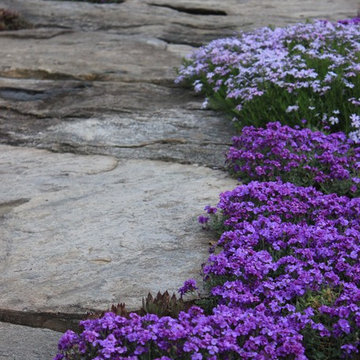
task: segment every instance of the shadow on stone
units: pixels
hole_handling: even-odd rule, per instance
[[[28,28],[29,28],[33,27],[26,21],[17,13],[7,9],[0,8],[0,31],[12,30],[16,30]]]
[[[43,91],[39,91],[26,89],[14,88],[10,88],[2,87],[4,88],[0,88],[0,97],[1,97],[7,100],[20,101],[32,101],[43,100],[50,97],[49,94]]]
[[[20,199],[3,203],[0,203],[0,217],[3,216],[8,213],[14,208],[30,201],[30,199],[28,198],[22,198]]]

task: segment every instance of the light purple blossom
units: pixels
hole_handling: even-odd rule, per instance
[[[189,61],[180,68],[177,83],[187,79],[193,82],[197,91],[201,88],[208,98],[212,98],[232,116],[238,119],[236,123],[239,128],[245,125],[264,125],[268,121],[279,121],[284,124],[301,125],[301,119],[306,118],[313,128],[320,129],[327,127],[333,132],[341,130],[349,134],[354,141],[358,141],[360,133],[351,123],[348,112],[359,114],[357,107],[360,103],[359,81],[360,75],[360,66],[358,62],[360,26],[357,18],[336,23],[321,20],[311,23],[290,25],[283,28],[264,28],[229,38],[215,40],[197,50],[189,57]],[[219,99],[223,99],[222,106]]]

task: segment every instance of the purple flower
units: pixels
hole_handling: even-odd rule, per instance
[[[353,24],[359,24],[360,22],[360,17],[358,16],[353,18],[340,20],[339,19],[338,23],[346,25]]]
[[[75,345],[79,342],[79,338],[78,335],[71,330],[67,330],[61,338],[58,344],[58,349],[61,350],[66,350],[74,346]]]
[[[360,169],[360,146],[355,144],[342,133],[337,133],[328,135],[308,129],[294,129],[288,126],[282,126],[279,122],[267,124],[266,128],[244,127],[241,134],[233,139],[233,145],[227,153],[227,165],[232,174],[239,177],[241,181],[247,182],[252,180],[269,181],[280,179],[285,182],[290,181],[298,185],[307,186],[311,185],[329,193],[336,192],[340,194],[355,197],[360,195],[360,183],[359,179]]]
[[[201,215],[198,217],[198,222],[201,224],[205,224],[209,221],[209,217],[208,217]]]
[[[349,334],[351,330],[351,328],[347,320],[343,319],[340,319],[338,322],[338,324],[340,328],[344,333]]]
[[[215,214],[217,212],[217,208],[216,207],[212,207],[208,205],[206,206],[205,206],[204,210],[209,214]],[[359,181],[360,183],[360,178]]]
[[[208,100],[214,99],[218,107],[223,108],[234,120],[239,129],[246,125],[264,126],[267,122],[279,121],[283,124],[303,127],[303,119],[307,119],[307,125],[312,128],[328,130],[332,132],[343,131],[356,142],[360,142],[360,130],[348,114],[358,115],[357,107],[360,103],[356,85],[360,76],[360,67],[358,61],[360,25],[359,17],[333,23],[321,20],[306,24],[300,23],[281,28],[262,28],[248,33],[244,32],[234,37],[215,40],[195,51],[180,69],[176,82],[191,81],[196,91],[202,91]],[[333,98],[337,99],[338,106],[334,103]]]
[[[190,292],[194,291],[198,289],[196,285],[196,280],[192,279],[190,279],[186,281],[185,280],[184,284],[178,291],[181,295],[182,296],[187,293]]]

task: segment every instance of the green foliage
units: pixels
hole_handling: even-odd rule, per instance
[[[318,330],[314,330],[309,324],[302,332],[304,339],[304,343],[306,351],[306,355],[309,359],[316,360],[338,360],[344,358],[341,348],[342,345],[348,343],[355,343],[360,341],[360,330],[355,324],[354,319],[348,319],[353,328],[358,330],[345,334],[343,333],[337,337],[321,336]],[[336,323],[339,319],[337,316],[333,317],[320,311],[321,306],[334,306],[336,300],[338,299],[342,289],[339,286],[334,288],[326,287],[317,292],[309,291],[303,296],[296,299],[295,305],[298,311],[303,311],[310,307],[314,310],[315,314],[313,317],[315,323],[324,325],[327,331],[331,331]],[[356,360],[360,359],[359,353],[355,358],[352,355],[351,359]]]

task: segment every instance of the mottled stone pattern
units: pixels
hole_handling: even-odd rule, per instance
[[[223,172],[224,154],[234,130],[230,121],[214,111],[201,109],[202,99],[188,90],[175,85],[173,81],[182,58],[196,47],[213,39],[271,24],[283,25],[311,18],[338,19],[356,15],[358,0],[239,0],[126,0],[120,4],[92,4],[84,2],[40,0],[0,0],[0,7],[18,11],[33,27],[29,29],[0,32],[0,184],[0,320],[56,328],[56,317],[61,312],[70,322],[72,314],[82,315],[91,309],[106,309],[114,302],[125,301],[130,309],[138,308],[148,291],[175,290],[189,277],[200,279],[200,267],[207,257],[209,234],[202,231],[196,221],[204,205],[217,203],[218,193],[236,186]],[[59,333],[4,323],[0,323],[0,360],[47,360],[54,354]],[[46,314],[54,316],[47,321]]]
[[[61,333],[45,329],[38,329],[6,323],[0,323],[0,360],[51,360],[54,356],[58,340],[61,335]]]
[[[142,298],[150,291],[167,290],[175,292],[190,275],[200,279],[200,264],[206,259],[208,242],[207,237],[196,222],[196,216],[200,214],[204,205],[214,202],[221,191],[235,186],[234,180],[227,178],[225,173],[207,168],[148,160],[136,160],[118,161],[112,157],[49,153],[44,150],[0,146],[0,180],[2,192],[0,205],[3,215],[0,220],[0,246],[3,250],[0,265],[2,295],[0,301],[0,309],[58,312],[84,312],[88,309],[107,309],[112,303],[125,302],[129,309],[139,309]]]
[[[152,159],[199,164],[219,168],[223,167],[223,153],[234,131],[230,123],[214,112],[201,110],[201,100],[189,92],[174,86],[175,68],[181,65],[181,58],[197,46],[215,38],[232,35],[236,31],[247,30],[270,24],[282,25],[316,17],[336,19],[356,14],[358,0],[323,0],[313,1],[265,0],[229,0],[218,2],[211,0],[192,1],[156,0],[128,0],[119,4],[91,4],[86,2],[33,0],[0,0],[0,6],[19,11],[35,28],[17,31],[0,33],[0,143],[35,146],[57,151],[68,151],[86,154],[105,154],[123,158]]]

